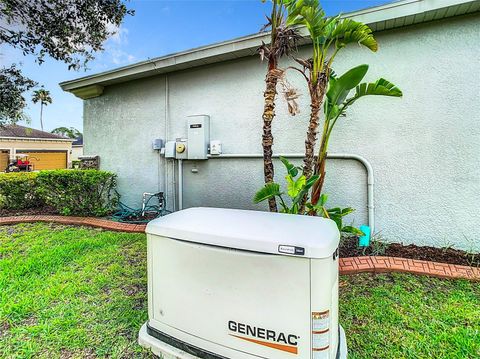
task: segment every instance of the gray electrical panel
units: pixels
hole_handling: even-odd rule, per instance
[[[209,142],[210,142],[210,117],[207,115],[194,115],[188,117],[187,124],[188,150],[188,160],[202,160],[207,159]]]
[[[163,147],[163,140],[161,139],[154,139],[152,142],[152,146],[153,150],[161,150]]]

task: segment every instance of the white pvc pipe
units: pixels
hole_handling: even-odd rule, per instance
[[[181,210],[183,209],[183,159],[179,159],[178,162],[178,209]]]
[[[164,117],[165,121],[164,126],[164,137],[165,143],[169,136],[169,110],[168,112],[169,106],[169,87],[168,74],[165,74],[165,84],[164,95],[165,93],[164,100]],[[168,185],[169,181],[169,162],[164,156],[164,187],[163,185],[165,199],[167,206],[170,204],[169,187]],[[175,201],[172,201],[172,210],[175,211]],[[172,191],[175,192],[175,187]],[[175,173],[172,174],[175,176]],[[175,196],[173,193],[173,197]]]
[[[327,158],[338,159],[348,159],[355,160],[359,162],[363,165],[366,170],[367,174],[367,202],[368,218],[368,222],[370,229],[370,235],[373,236],[375,232],[375,217],[374,194],[374,175],[373,168],[369,161],[365,158],[359,155],[346,153],[333,153],[331,154],[327,154]]]
[[[360,162],[366,170],[367,174],[367,200],[368,222],[372,236],[374,234],[375,226],[374,188],[374,177],[373,168],[367,159],[359,155],[347,153],[328,153],[326,158],[337,159],[348,159]],[[263,158],[263,154],[221,154],[219,155],[208,155],[208,159],[231,159],[254,158]],[[183,167],[183,160],[179,160],[178,178],[179,186],[178,184],[179,192],[179,209],[183,209]],[[282,157],[289,158],[304,158],[304,153],[291,153],[289,154],[275,154],[271,157],[276,158]]]

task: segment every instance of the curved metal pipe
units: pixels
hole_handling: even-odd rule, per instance
[[[337,159],[346,159],[358,161],[363,165],[367,173],[367,199],[368,221],[372,236],[374,234],[375,226],[374,188],[374,176],[373,167],[367,159],[359,155],[347,153],[328,153],[326,158]],[[263,154],[222,154],[218,155],[208,155],[208,159],[222,159],[263,158]],[[181,170],[182,164],[182,160],[179,160],[179,205],[179,209],[183,209],[183,171]],[[282,157],[289,158],[304,158],[304,153],[287,153],[285,154],[275,154],[271,157],[276,158]]]

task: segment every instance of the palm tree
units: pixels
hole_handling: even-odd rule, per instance
[[[318,179],[312,187],[311,203],[314,207],[319,201],[325,178],[325,169],[329,140],[334,127],[340,117],[345,114],[347,109],[359,99],[365,96],[369,96],[373,95],[380,96],[400,97],[403,95],[400,89],[390,82],[382,78],[373,83],[361,83],[368,70],[368,65],[363,64],[352,69],[341,76],[337,78],[335,74],[331,72],[324,108],[324,113],[325,117],[324,124],[325,132],[323,136],[315,168],[315,175],[319,175]],[[349,98],[350,92],[355,88],[355,94]]]
[[[43,105],[47,106],[47,105],[52,103],[52,98],[50,97],[50,93],[49,91],[42,88],[43,89],[35,90],[32,97],[33,104],[34,103],[40,102],[41,106],[40,114],[40,118],[41,130],[43,131],[44,127],[43,126]]]
[[[308,31],[313,47],[313,54],[311,59],[295,59],[303,68],[293,66],[288,68],[300,72],[307,81],[311,105],[310,119],[305,142],[305,155],[303,169],[303,173],[308,180],[313,174],[320,174],[318,181],[323,183],[325,174],[325,165],[328,127],[327,121],[324,122],[319,154],[316,163],[314,153],[318,131],[320,110],[332,72],[331,67],[333,62],[339,51],[349,44],[354,43],[364,46],[373,51],[377,51],[378,46],[370,28],[366,25],[350,19],[341,19],[340,17],[326,18],[318,0],[285,0],[285,6],[288,12],[287,26],[304,25]],[[301,204],[303,208],[307,199],[307,194]]]
[[[274,179],[274,168],[272,160],[272,147],[273,143],[272,126],[272,122],[275,116],[275,101],[277,93],[276,89],[279,80],[282,80],[284,71],[278,68],[278,61],[283,55],[287,55],[296,48],[296,42],[299,37],[295,29],[286,24],[286,10],[284,6],[284,0],[272,0],[272,7],[271,16],[267,18],[268,22],[264,28],[271,31],[269,44],[262,43],[259,52],[262,60],[266,59],[268,62],[267,74],[265,79],[266,87],[264,94],[263,129],[262,141],[264,165],[264,178],[265,184],[272,183]],[[293,90],[287,88],[286,82],[282,82],[289,105],[289,110],[291,114],[295,114],[296,110],[296,106],[295,102],[296,96]],[[277,205],[274,197],[269,200],[269,209],[273,212],[277,212]]]

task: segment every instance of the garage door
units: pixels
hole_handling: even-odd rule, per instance
[[[62,169],[67,168],[67,153],[64,151],[50,151],[46,152],[44,151],[40,152],[30,151],[21,151],[28,155],[28,159],[33,165],[33,170],[43,170]],[[18,150],[17,153],[21,153]]]
[[[0,151],[0,172],[4,172],[8,164],[9,160],[9,151]]]

